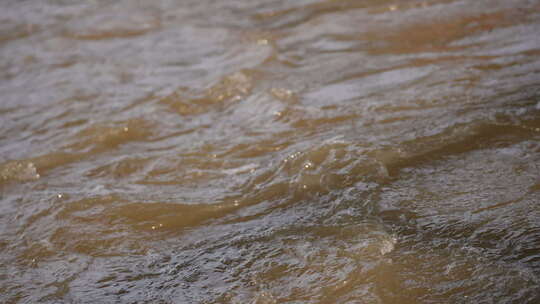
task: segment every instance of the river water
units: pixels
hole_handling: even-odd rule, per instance
[[[0,10],[0,303],[540,303],[540,1],[509,0],[310,0],[146,1],[2,0]]]

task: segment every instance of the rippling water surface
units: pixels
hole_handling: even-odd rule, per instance
[[[396,1],[354,0],[250,1],[172,0],[140,1],[2,0],[0,10],[0,303],[540,303],[540,2],[524,0],[406,0]]]

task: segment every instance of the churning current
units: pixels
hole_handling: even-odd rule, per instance
[[[283,303],[391,303],[540,303],[540,0],[224,0],[138,0],[44,0],[36,1],[2,0],[0,4],[0,303],[241,303],[260,304]]]

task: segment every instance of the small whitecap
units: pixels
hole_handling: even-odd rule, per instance
[[[242,174],[240,173],[250,172],[252,173],[259,167],[255,164],[245,164],[247,165],[240,166],[240,167],[222,170],[222,173],[229,175]]]

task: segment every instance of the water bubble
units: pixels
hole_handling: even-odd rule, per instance
[[[314,167],[314,164],[310,161],[306,161],[303,166],[305,169],[309,169]]]
[[[27,181],[39,179],[40,175],[37,173],[37,169],[34,163],[25,161],[12,161],[0,166],[0,180],[6,180]]]

